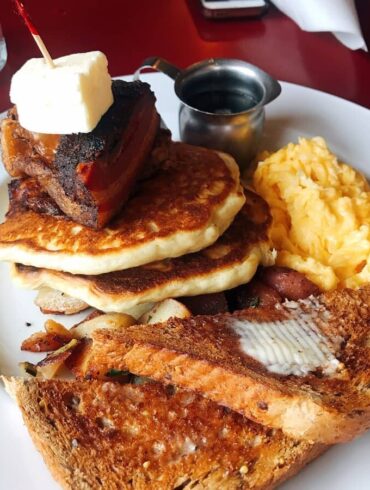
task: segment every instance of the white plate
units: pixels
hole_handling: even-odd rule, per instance
[[[283,82],[283,90],[281,96],[267,108],[267,121],[265,147],[276,148],[290,141],[296,140],[299,135],[311,136],[320,135],[326,138],[331,148],[344,160],[352,164],[369,176],[370,170],[370,111],[345,100],[307,88]],[[20,414],[2,388],[0,390],[0,489],[50,490],[59,488],[49,474],[40,456],[34,448],[21,419]],[[297,476],[282,486],[286,490],[320,490],[331,488],[338,490],[347,490],[352,487],[358,490],[368,490],[370,486],[370,433],[352,443],[335,447],[307,467]],[[7,265],[0,264],[0,372],[7,374],[18,374],[17,363],[22,360],[34,359],[38,356],[20,352],[19,346],[22,340],[33,332],[41,329],[45,319],[33,304],[34,293],[15,288],[9,279]],[[141,77],[151,84],[158,100],[158,109],[164,120],[173,132],[175,138],[179,138],[177,118],[178,103],[173,91],[172,82],[162,74],[150,74]],[[3,213],[7,207],[5,172],[0,168],[0,208]],[[70,324],[76,321],[76,317],[64,322]],[[32,322],[32,327],[26,327],[26,322]]]

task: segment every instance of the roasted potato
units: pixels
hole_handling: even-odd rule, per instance
[[[57,335],[71,339],[73,338],[71,331],[66,328],[61,324],[51,319],[49,319],[45,322],[44,327],[47,333]]]
[[[55,351],[50,354],[36,365],[37,369],[37,374],[45,378],[50,379],[54,377],[64,365],[64,364],[67,359],[72,353],[79,343],[77,339],[72,339],[70,342],[59,349]]]
[[[21,351],[38,352],[47,352],[54,351],[60,348],[66,344],[71,340],[71,336],[63,336],[52,333],[44,332],[36,332],[28,338],[23,341],[21,345]]]
[[[34,302],[40,309],[43,314],[64,314],[69,315],[77,313],[89,308],[89,305],[80,299],[74,298],[60,291],[45,287],[39,290]]]
[[[38,363],[36,365],[29,362],[23,362],[19,364],[19,366],[24,374],[41,377],[49,379],[53,378],[60,370],[64,365],[65,362],[79,344],[79,340],[73,339],[65,345],[50,354]]]
[[[172,299],[168,299],[156,304],[153,308],[139,318],[138,323],[147,324],[151,324],[164,322],[172,317],[181,318],[188,318],[192,315],[188,308],[180,302],[176,300]]]
[[[129,315],[122,313],[110,313],[106,314],[100,315],[80,323],[74,327],[71,328],[70,332],[73,337],[77,339],[80,339],[84,337],[89,337],[94,330],[99,329],[107,328],[114,329],[123,329],[128,327],[136,323],[135,319]]]

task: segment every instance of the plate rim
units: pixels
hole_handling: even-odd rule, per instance
[[[370,109],[367,108],[347,99],[322,91],[318,89],[299,84],[294,83],[286,81],[280,81],[285,86],[290,87],[295,90],[297,89],[312,92],[316,96],[323,96],[327,99],[330,98],[334,103],[338,103],[342,104],[345,103],[350,104],[351,108],[352,109],[357,111],[359,108],[369,119],[369,125],[370,123]],[[314,478],[318,478],[317,468],[316,471],[311,470],[311,472],[305,479],[305,489],[308,490],[306,486],[311,480],[310,474],[314,475]],[[166,77],[166,76],[161,73],[143,73],[143,78],[147,76]],[[19,439],[14,438],[12,445],[14,448],[18,444],[23,442],[23,438]],[[0,173],[0,185],[4,184],[4,176],[7,177],[5,172],[3,177],[1,170]],[[128,78],[134,76],[131,74],[127,75],[123,75],[115,78]],[[52,479],[52,477],[46,466],[44,466],[48,478]],[[362,481],[366,484],[370,484],[370,479],[366,479]],[[283,485],[283,489],[287,483],[289,487],[290,485],[290,480]],[[10,441],[3,441],[8,443],[3,446],[8,445]],[[0,473],[0,487],[1,485],[1,472]],[[1,395],[4,393],[0,393],[0,404],[1,402]],[[33,445],[33,449],[36,453],[37,451]],[[13,405],[9,404],[13,409],[15,409]],[[36,478],[39,473],[35,473]],[[332,470],[334,472],[334,464]],[[5,112],[1,114],[6,114],[6,110]],[[365,479],[365,472],[363,477]],[[16,448],[15,450],[12,452],[16,452]],[[4,481],[7,481],[4,477]],[[292,480],[293,483],[296,480]],[[4,170],[1,168],[2,172]],[[27,470],[29,467],[27,465]],[[2,391],[1,387],[0,391]]]

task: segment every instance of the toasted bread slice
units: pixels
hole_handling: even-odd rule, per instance
[[[6,378],[5,383],[19,405],[27,428],[56,480],[66,489],[176,489],[212,488],[233,489],[270,489],[295,473],[304,465],[323,451],[325,447],[291,439],[281,433],[258,425],[193,393],[166,388],[156,383],[137,385],[95,381],[47,381]]]
[[[137,267],[98,275],[79,275],[43,268],[38,268],[17,264],[12,267],[12,275],[15,282],[22,287],[32,288],[49,287],[55,288],[102,311],[109,312],[113,311],[118,312],[125,311],[144,303],[156,303],[167,298],[199,295],[227,290],[249,281],[254,275],[258,266],[261,262],[266,265],[274,260],[270,248],[268,234],[271,218],[265,201],[251,191],[245,191],[246,203],[225,232],[214,244],[198,252],[171,259],[165,259]]]
[[[93,342],[85,347],[83,358],[83,368],[75,370],[78,375],[97,377],[111,369],[127,369],[133,373],[194,390],[221,404],[225,405],[264,425],[281,429],[293,437],[330,444],[349,440],[370,427],[370,370],[369,287],[358,291],[345,290],[324,294],[320,299],[304,300],[268,308],[251,308],[232,314],[176,319],[158,325],[135,325],[120,333],[96,330],[92,335]]]

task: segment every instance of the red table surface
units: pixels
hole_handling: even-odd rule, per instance
[[[256,64],[277,78],[322,90],[353,101],[370,108],[370,55],[363,51],[352,51],[343,46],[329,33],[305,33],[287,17],[272,7],[262,19],[217,21],[207,20],[203,17],[199,0],[23,0],[53,57],[57,57],[75,52],[100,50],[107,54],[111,76],[132,73],[146,56],[161,55],[182,68],[199,60],[212,57],[234,57]],[[0,112],[11,105],[8,94],[11,76],[30,57],[40,56],[37,48],[20,18],[16,14],[12,0],[0,0],[0,18],[8,49],[8,61],[5,68],[0,72]],[[357,6],[365,38],[370,49],[370,0],[357,0]]]

